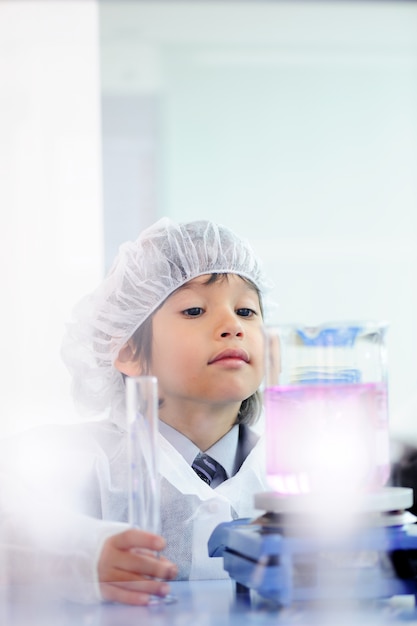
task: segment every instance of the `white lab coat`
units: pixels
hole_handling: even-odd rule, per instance
[[[59,592],[72,599],[88,602],[100,600],[97,576],[97,563],[103,543],[107,537],[128,527],[127,435],[124,429],[109,421],[61,426],[45,426],[0,444],[0,542],[2,546],[0,569],[10,580],[51,578]],[[179,579],[210,579],[227,577],[221,559],[208,557],[207,543],[212,530],[221,522],[244,517],[253,517],[259,514],[253,507],[253,495],[267,488],[264,466],[264,448],[262,438],[258,441],[235,476],[213,489],[201,481],[182,456],[163,436],[159,434],[160,453],[162,534],[167,540],[166,556],[179,566]]]

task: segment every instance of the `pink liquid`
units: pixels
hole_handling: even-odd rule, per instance
[[[389,445],[386,385],[381,383],[363,384],[328,384],[298,385],[283,387],[273,387],[265,389],[267,475],[272,489],[283,494],[307,493],[322,490],[370,491],[383,487],[389,476]]]

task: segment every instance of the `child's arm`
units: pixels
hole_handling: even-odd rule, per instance
[[[147,604],[151,595],[166,596],[169,592],[169,587],[164,580],[173,580],[177,574],[177,568],[172,562],[156,554],[165,548],[165,541],[162,537],[136,529],[129,529],[121,533],[108,537],[103,545],[98,562],[98,575],[101,593],[104,600],[112,601],[135,605]]]

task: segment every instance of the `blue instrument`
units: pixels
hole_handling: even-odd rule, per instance
[[[261,500],[272,502],[271,509],[287,509],[285,513],[273,511],[268,512],[256,520],[241,519],[221,524],[216,528],[209,539],[208,548],[210,557],[223,557],[224,568],[237,584],[239,590],[253,591],[283,607],[299,601],[325,600],[332,599],[372,600],[385,599],[397,595],[417,593],[417,526],[414,522],[415,518],[403,509],[412,504],[412,490],[399,488],[385,488],[381,492],[370,496],[371,503],[365,506],[355,530],[345,534],[318,533],[302,524],[300,516],[304,503],[300,505],[298,511],[288,511],[288,500],[277,497],[274,503],[274,494],[258,494]],[[301,517],[308,519],[308,513]]]

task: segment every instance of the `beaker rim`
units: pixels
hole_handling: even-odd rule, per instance
[[[386,320],[360,319],[356,319],[336,320],[338,319],[322,322],[272,322],[265,324],[265,329],[301,329],[322,330],[328,328],[347,328],[356,327],[365,330],[377,328],[380,329],[385,329],[390,326],[390,322]]]

